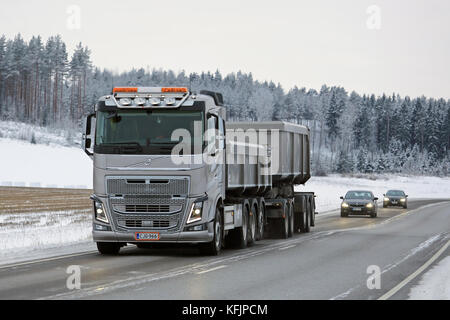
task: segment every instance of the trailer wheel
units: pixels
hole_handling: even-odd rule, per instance
[[[289,213],[289,224],[288,237],[292,237],[294,233],[294,215],[293,204],[291,203],[290,202],[288,211]]]
[[[257,229],[257,233],[256,240],[261,240],[264,238],[265,220],[265,209],[264,202],[261,202],[259,208],[258,220]]]
[[[232,245],[233,246],[240,249],[243,249],[247,247],[248,236],[248,207],[244,205],[243,209],[242,226],[235,229],[231,231],[228,237]]]
[[[119,253],[121,246],[121,244],[120,243],[102,242],[96,242],[98,250],[102,255],[116,255]]]
[[[222,215],[220,209],[221,208],[216,208],[216,212],[214,224],[214,236],[213,240],[209,243],[203,244],[200,246],[200,250],[202,254],[209,255],[214,255],[214,256],[219,254],[221,250],[223,242],[223,222]]]
[[[310,226],[314,227],[315,225],[315,212],[314,199],[312,196],[311,201],[311,206],[310,204],[311,211],[310,209],[311,213],[310,218],[311,216],[310,222]]]
[[[280,235],[282,239],[287,239],[289,236],[289,214],[288,205],[284,204],[283,209],[284,215],[283,213],[284,218],[277,219],[279,220],[279,225]]]
[[[257,226],[257,218],[258,214],[257,213],[257,209],[255,205],[252,205],[249,212],[248,221],[249,222],[248,227],[248,234],[247,239],[248,237],[247,244],[249,245],[253,244],[256,240]]]
[[[304,213],[303,211],[304,219],[303,217],[304,224],[302,230],[302,232],[307,233],[311,232],[310,231],[310,224],[309,220],[310,212],[310,205],[308,201],[306,203],[306,209]]]

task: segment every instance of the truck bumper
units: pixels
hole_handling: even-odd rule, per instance
[[[212,227],[213,223],[209,223],[207,230],[201,231],[194,231],[174,233],[160,233],[160,240],[156,241],[137,241],[135,238],[135,232],[125,232],[103,231],[93,231],[93,238],[94,242],[110,242],[133,243],[141,242],[178,243],[205,243],[213,241],[214,236]],[[141,232],[146,232],[145,230],[140,231]],[[155,232],[151,230],[149,232]]]

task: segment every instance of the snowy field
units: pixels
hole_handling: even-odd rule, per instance
[[[52,143],[47,145],[35,144],[22,140],[15,140],[7,138],[0,138],[0,148],[3,152],[0,158],[0,186],[7,186],[33,187],[64,188],[77,188],[79,189],[92,188],[92,160],[78,147],[70,147]]]

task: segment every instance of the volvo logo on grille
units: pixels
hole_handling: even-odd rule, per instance
[[[142,164],[145,166],[150,166],[152,163],[152,159],[148,158],[150,159],[148,159]]]

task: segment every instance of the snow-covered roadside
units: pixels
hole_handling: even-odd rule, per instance
[[[443,259],[436,265],[424,274],[417,286],[411,288],[409,295],[409,299],[414,300],[450,300],[450,256],[448,256]]]
[[[313,177],[303,186],[296,187],[296,191],[314,191],[317,196],[316,201],[317,211],[322,212],[338,209],[341,202],[340,196],[344,196],[348,190],[371,190],[375,195],[381,199],[388,189],[398,189],[403,190],[408,194],[409,198],[450,198],[450,177],[446,177],[442,178],[438,177],[420,176],[399,176],[379,175],[372,178],[363,178],[347,177],[335,174],[324,177]]]
[[[72,246],[92,244],[92,218],[90,210],[67,210],[69,211],[32,213],[20,214],[0,214],[0,264],[10,263],[24,257],[30,258],[30,254],[34,256],[39,257],[55,250],[65,247],[69,249]],[[35,254],[41,251],[41,255]]]
[[[0,157],[0,186],[40,187],[63,188],[74,188],[81,189],[92,188],[92,161],[80,148],[74,147],[67,147],[54,144],[47,145],[33,144],[29,142],[4,138],[0,138],[0,150],[4,151]]]

